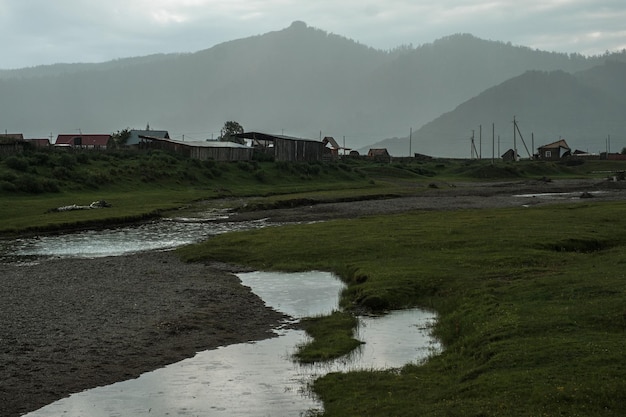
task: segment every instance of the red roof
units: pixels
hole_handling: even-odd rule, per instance
[[[74,146],[100,146],[104,147],[108,145],[109,140],[111,139],[111,135],[107,134],[62,134],[57,137],[55,145],[64,144]]]

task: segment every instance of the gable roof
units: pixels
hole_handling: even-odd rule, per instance
[[[539,147],[538,149],[558,149],[563,148],[568,150],[572,149],[567,145],[566,140],[562,139],[555,142]]]
[[[22,140],[24,139],[23,134],[19,133],[2,133],[1,135],[0,133],[0,138],[5,139],[3,138],[10,139]]]
[[[259,140],[266,141],[273,141],[277,139],[282,140],[302,141],[315,142],[320,142],[319,140],[302,138],[295,137],[283,135],[266,134],[261,132],[244,132],[244,133],[232,135],[234,137],[245,139]]]
[[[165,130],[140,130],[132,129],[130,131],[130,135],[128,139],[124,145],[138,145],[141,141],[142,137],[156,138],[165,139],[170,139],[169,132]]]
[[[208,148],[238,148],[251,149],[248,146],[233,142],[221,141],[184,141],[174,140],[167,138],[163,138],[151,136],[147,136],[141,135],[139,138],[149,142],[157,142],[168,143],[185,147]]]
[[[31,143],[39,147],[46,147],[50,145],[50,140],[47,138],[37,138],[33,139],[26,139],[26,140],[27,143]]]
[[[370,156],[386,156],[384,157],[390,156],[386,148],[370,148],[368,154]]]
[[[85,146],[107,146],[110,139],[111,139],[111,135],[107,134],[60,134],[56,140],[55,145]]]

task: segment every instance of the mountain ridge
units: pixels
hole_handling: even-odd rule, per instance
[[[75,131],[112,132],[128,127],[141,127],[148,123],[155,128],[169,130],[173,137],[184,135],[196,139],[209,139],[215,136],[226,120],[237,120],[248,130],[257,130],[313,138],[324,135],[346,138],[346,145],[355,148],[379,142],[383,139],[407,134],[410,125],[417,129],[488,89],[529,70],[562,70],[570,73],[588,69],[604,61],[607,57],[588,57],[540,51],[496,41],[486,41],[467,34],[452,35],[415,48],[402,46],[390,51],[378,50],[344,37],[307,26],[304,22],[295,22],[285,29],[222,43],[194,53],[154,55],[99,64],[80,64],[52,67],[48,76],[42,67],[35,73],[31,68],[23,77],[12,71],[11,77],[0,76],[0,129],[23,132],[32,137],[47,137],[49,132],[70,133]],[[624,60],[624,54],[615,54],[615,60]]]

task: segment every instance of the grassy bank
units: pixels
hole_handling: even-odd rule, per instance
[[[97,152],[74,153],[49,151],[26,153],[22,155],[0,158],[0,235],[7,235],[34,232],[48,232],[134,221],[159,215],[165,211],[184,206],[199,200],[226,197],[270,196],[290,193],[313,194],[322,192],[330,196],[343,190],[366,190],[377,187],[358,167],[342,163],[280,163],[255,161],[230,163],[192,160],[158,151],[142,153],[132,152],[101,153]],[[96,200],[104,200],[112,205],[106,209],[49,213],[50,209],[72,205],[87,205]]]
[[[441,316],[434,330],[446,349],[423,366],[407,366],[400,372],[363,372],[328,375],[315,382],[314,389],[324,401],[327,416],[380,416],[403,415],[462,416],[563,416],[621,416],[626,405],[626,360],[623,355],[626,326],[626,290],[624,266],[626,262],[626,217],[622,203],[598,203],[529,208],[446,212],[424,212],[267,229],[222,235],[208,242],[179,251],[186,259],[212,259],[248,265],[264,270],[329,270],[338,273],[348,286],[341,301],[344,307],[364,306],[379,310],[419,306],[435,309]]]
[[[0,156],[0,235],[8,236],[23,233],[42,233],[134,221],[160,215],[164,211],[183,206],[198,200],[220,197],[259,197],[248,202],[248,209],[307,204],[311,201],[342,201],[414,193],[434,181],[517,179],[549,177],[560,178],[603,176],[601,172],[623,169],[624,162],[599,161],[551,163],[526,161],[516,164],[498,162],[436,159],[425,161],[399,160],[390,164],[354,159],[325,163],[294,163],[257,161],[226,163],[193,160],[160,151],[138,152],[134,151],[82,152],[30,150],[21,154]],[[105,200],[111,204],[111,209],[61,213],[46,213],[51,209],[74,204],[87,205],[96,200]]]

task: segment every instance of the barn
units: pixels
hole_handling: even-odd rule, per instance
[[[180,141],[156,137],[144,136],[140,136],[141,142],[141,146],[150,149],[158,149],[181,154],[192,159],[222,161],[247,161],[252,159],[253,148],[233,142],[209,141]]]
[[[244,132],[233,136],[244,139],[248,139],[252,141],[252,147],[256,150],[264,152],[274,157],[275,161],[306,162],[323,161],[325,144],[321,141],[310,139],[305,139],[282,135],[275,135],[258,132]]]

